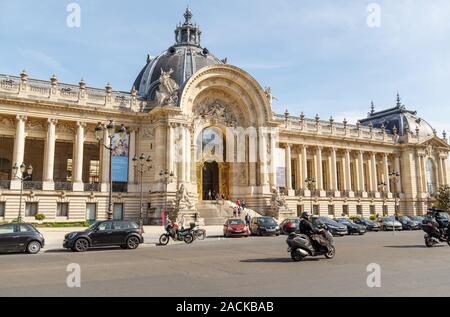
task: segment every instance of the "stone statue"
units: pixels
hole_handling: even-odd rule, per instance
[[[216,119],[225,123],[231,125],[237,122],[236,116],[227,108],[223,105],[222,105],[217,102],[213,102],[215,103],[202,105],[196,112],[199,115],[204,118],[208,117]]]
[[[273,100],[277,100],[278,102],[278,99],[277,98],[273,96],[271,86],[270,88],[269,86],[264,89],[264,92],[268,100],[270,105],[272,105],[273,101]]]
[[[283,209],[287,208],[285,198],[283,194],[281,194],[277,188],[273,187],[271,192],[272,192],[271,202],[271,206],[273,210],[276,210]]]
[[[178,211],[189,210],[193,210],[194,206],[191,201],[187,190],[184,184],[181,184],[179,189],[176,194],[175,205],[175,209]]]
[[[166,72],[161,68],[161,75],[159,81],[160,81],[160,85],[156,94],[156,98],[160,106],[169,106],[176,105],[178,101],[178,97],[179,85],[170,77],[173,72],[173,68]]]

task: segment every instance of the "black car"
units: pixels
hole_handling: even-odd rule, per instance
[[[43,248],[45,244],[45,240],[43,236],[36,228],[29,224],[17,223],[12,224],[8,224],[0,225],[0,252],[4,253],[13,252],[26,252],[30,254],[37,254]]]
[[[366,230],[366,231],[370,231],[377,232],[381,231],[381,227],[380,227],[379,223],[376,222],[364,217],[360,217],[353,219],[353,221],[356,224],[360,225],[365,226]]]
[[[336,218],[335,221],[344,225],[347,227],[348,233],[349,235],[356,234],[363,235],[366,233],[366,229],[365,226],[357,224],[356,224],[349,219],[347,218]]]
[[[264,235],[274,235],[279,236],[280,234],[280,228],[278,224],[274,218],[272,217],[256,217],[251,220],[250,225],[250,233],[253,235],[263,236]]]
[[[288,235],[299,230],[300,219],[298,218],[288,218],[290,219],[285,219],[280,225],[280,229],[282,233],[283,234]]]
[[[422,229],[423,222],[425,219],[425,217],[419,216],[412,216],[408,218],[412,219],[410,220],[417,222],[419,226],[419,229]]]
[[[409,217],[405,216],[401,216],[397,218],[399,219],[398,220],[402,225],[402,229],[405,230],[419,230],[420,228],[420,223],[412,220]]]
[[[348,230],[346,226],[335,221],[327,217],[313,217],[313,218],[312,222],[314,226],[319,227],[324,227],[334,236],[343,236],[348,234]]]
[[[66,235],[63,243],[63,247],[78,252],[83,252],[93,247],[119,246],[124,249],[135,249],[144,242],[144,238],[140,232],[139,227],[136,223],[129,221],[115,221],[110,220],[106,221],[101,221],[94,224],[86,230],[81,232],[73,232]]]

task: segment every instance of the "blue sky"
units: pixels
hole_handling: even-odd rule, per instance
[[[278,100],[274,105],[275,112],[283,112],[286,108],[296,116],[302,111],[312,118],[317,112],[324,119],[332,115],[339,121],[345,117],[352,122],[368,113],[371,99],[379,109],[394,106],[397,89],[404,103],[430,122],[440,132],[447,128],[450,109],[447,99],[450,86],[450,0],[398,0],[392,1],[321,0],[229,0],[225,1],[187,0],[144,1],[94,0],[73,1],[51,0],[32,1],[28,0],[14,1],[0,0],[0,73],[17,74],[24,68],[32,78],[48,79],[54,72],[62,82],[77,83],[83,77],[89,86],[102,87],[110,81],[114,89],[129,91],[136,76],[145,63],[147,53],[157,55],[174,43],[174,27],[180,20],[187,4],[191,5],[195,21],[201,26],[203,33],[203,45],[219,58],[228,57],[229,63],[245,69],[264,86],[270,86]],[[66,26],[67,4],[77,2],[81,8],[81,28],[70,28]],[[367,4],[379,3],[381,10],[381,28],[367,27]]]

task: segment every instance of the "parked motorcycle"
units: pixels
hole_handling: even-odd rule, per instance
[[[305,257],[310,256],[315,257],[320,256],[324,256],[328,259],[334,258],[336,252],[335,248],[333,244],[333,238],[331,234],[326,230],[322,230],[321,236],[328,241],[328,246],[324,246],[315,241],[311,240],[307,235],[295,233],[291,233],[287,239],[287,243],[289,247],[288,251],[291,255],[292,260],[296,262],[302,261]]]
[[[202,241],[206,239],[206,230],[204,229],[199,228],[199,226],[195,226],[197,227],[194,227],[193,232],[194,239],[198,239],[198,240]]]
[[[166,233],[162,235],[161,236],[159,240],[160,245],[165,246],[169,243],[171,237],[174,241],[183,241],[187,244],[191,244],[194,240],[195,239],[193,229],[192,227],[188,229],[183,229],[185,228],[178,229],[178,227],[174,225],[169,225],[164,229],[166,229]]]

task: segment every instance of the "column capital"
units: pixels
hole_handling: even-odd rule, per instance
[[[23,122],[27,121],[28,118],[27,115],[23,114],[17,114],[16,116],[16,120],[19,121],[23,121]]]
[[[52,125],[56,125],[58,123],[58,119],[52,118],[48,118],[47,121],[48,124]]]
[[[86,122],[78,121],[77,120],[76,126],[80,128],[84,128],[82,129],[86,128],[87,124]]]

